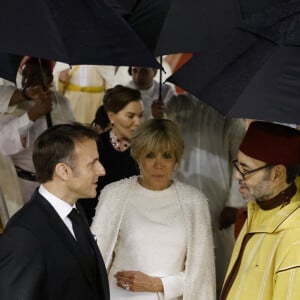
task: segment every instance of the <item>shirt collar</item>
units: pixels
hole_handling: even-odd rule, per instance
[[[155,89],[155,81],[153,81],[153,83],[151,87],[147,89],[138,89],[132,80],[132,84],[134,88],[139,90],[142,95],[146,94],[149,95],[147,94],[151,95],[150,94],[152,95],[154,93]]]
[[[46,189],[43,185],[40,185],[39,189],[39,193],[51,204],[60,217],[61,219],[65,219],[69,214],[73,208],[76,208],[75,204],[72,206],[66,202],[64,200],[60,199],[48,191]]]
[[[257,203],[262,210],[270,210],[275,208],[281,205],[285,205],[289,203],[291,199],[295,194],[297,190],[296,187],[297,186],[293,183],[294,184],[289,185],[286,189],[279,193],[278,195],[271,199],[264,201],[257,201]]]

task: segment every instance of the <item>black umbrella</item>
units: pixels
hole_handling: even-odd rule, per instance
[[[201,55],[206,53],[220,46],[220,43],[225,42],[231,37],[232,29],[240,24],[243,19],[255,13],[260,11],[275,0],[229,0],[225,1],[221,0],[174,0],[171,5],[163,24],[156,47],[156,54],[182,53],[187,52],[197,52]]]
[[[152,1],[144,0],[119,0],[119,3],[123,5],[128,11],[127,20],[142,39],[151,51],[157,55],[161,55],[173,53],[196,52],[200,55],[205,55],[220,45],[220,41],[227,41],[232,33],[232,29],[240,23],[242,18],[260,10],[274,0],[229,0],[225,1],[219,0],[170,0],[166,1],[156,0]]]
[[[33,0],[31,2],[11,0],[0,2],[0,10],[2,14],[0,21],[0,27],[9,29],[3,31],[0,47],[0,76],[11,81],[15,81],[18,65],[24,55],[32,56],[60,61],[70,64],[130,65],[135,64],[159,68],[160,66],[152,55],[140,40],[135,33],[113,8],[107,5],[104,0],[66,0],[62,1],[52,0],[37,1]],[[46,115],[48,127],[52,125],[51,115]]]
[[[264,60],[266,54],[274,45],[268,42],[257,44],[257,37],[243,32],[239,30],[232,38],[226,47],[209,52],[205,55],[194,54],[191,60],[169,78],[167,80],[177,85],[190,92],[199,98],[213,106],[226,115],[226,111],[231,107],[232,103],[246,86],[250,79],[257,71]],[[226,97],[226,101],[219,100]]]
[[[23,56],[16,55],[12,55],[4,54],[0,53],[0,76],[12,82],[15,82],[16,78],[16,76],[22,57]]]
[[[299,99],[300,95],[300,48],[296,47],[300,44],[299,25],[300,1],[280,1],[258,12],[253,13],[243,20],[239,27],[232,30],[230,39],[220,47],[213,50],[205,56],[194,55],[193,59],[168,80],[177,84],[195,95],[204,101],[213,106],[225,115],[237,117],[244,117],[291,123],[300,123],[300,118],[298,112],[300,105]]]
[[[158,38],[166,16],[169,10],[171,5],[174,0],[110,0],[112,6],[114,6],[138,35],[150,51],[155,54],[155,50]],[[160,69],[159,90],[159,99],[161,99],[162,79],[162,69]],[[117,1],[121,7],[126,10],[125,14],[119,7],[115,5],[116,1]],[[162,57],[160,56],[159,60],[162,65]],[[139,66],[136,63],[135,66]]]
[[[166,17],[171,5],[174,0],[115,0],[125,9],[127,10],[127,13],[123,15],[126,20],[138,35],[147,47],[152,53],[155,53],[156,46],[158,38]]]
[[[256,11],[258,11],[273,0],[229,0],[225,1],[219,0],[162,0],[114,0],[119,2],[127,11],[124,15],[126,20],[137,33],[151,51],[157,55],[161,55],[173,53],[179,53],[199,51],[205,44],[211,48],[220,43],[220,37],[226,39],[233,27],[240,23],[242,16],[246,16]]]
[[[203,48],[203,42],[212,49],[215,42],[219,42],[219,37],[221,36],[226,37],[227,32],[240,20],[239,7],[235,1],[205,0],[174,0],[170,8],[162,26],[159,37],[157,41],[155,52],[160,55],[164,54],[192,52],[198,51]]]
[[[300,124],[300,118],[299,114],[300,106],[300,47],[283,47],[276,47],[262,68],[258,71],[226,114],[229,116],[236,117],[238,116],[269,121],[275,121],[287,123]]]
[[[40,1],[36,0],[26,1],[11,0],[0,2],[0,9],[1,13],[0,26],[4,29],[1,36],[0,53],[9,54],[27,55],[60,61],[72,65],[79,64],[138,65],[158,68],[160,66],[155,59],[135,33],[119,14],[115,12],[113,8],[107,5],[104,0],[46,0]]]

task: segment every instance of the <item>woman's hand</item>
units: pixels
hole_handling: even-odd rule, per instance
[[[142,272],[138,271],[121,271],[119,272],[118,272],[114,275],[117,280],[117,285],[122,288],[130,291],[139,292],[163,292],[163,285],[161,279],[158,277],[152,277]]]

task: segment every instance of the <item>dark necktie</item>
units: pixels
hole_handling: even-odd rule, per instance
[[[68,216],[72,222],[73,230],[79,247],[83,253],[89,257],[93,256],[93,251],[91,243],[89,239],[89,234],[87,226],[84,222],[78,210],[74,208],[73,208],[69,215]]]
[[[83,219],[79,212],[76,208],[73,208],[71,212],[70,212],[68,216],[72,222],[73,229],[79,249],[80,249],[82,254],[82,259],[83,257],[86,263],[86,264],[94,276],[96,276],[97,269],[96,266],[97,264],[92,244],[90,240],[90,233],[87,224],[85,224]]]
[[[85,261],[85,264],[91,273],[94,279],[97,280],[98,273],[97,270],[97,262],[91,241],[89,236],[92,235],[90,234],[88,226],[84,221],[78,210],[74,207],[71,212],[70,212],[68,216],[72,222],[72,225],[73,229],[77,242],[82,254],[84,254],[80,257]]]

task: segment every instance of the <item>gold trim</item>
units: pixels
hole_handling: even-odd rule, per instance
[[[104,87],[102,86],[80,86],[70,83],[69,82],[65,88],[65,91],[69,90],[70,91],[84,92],[91,93],[100,93],[105,91]]]

